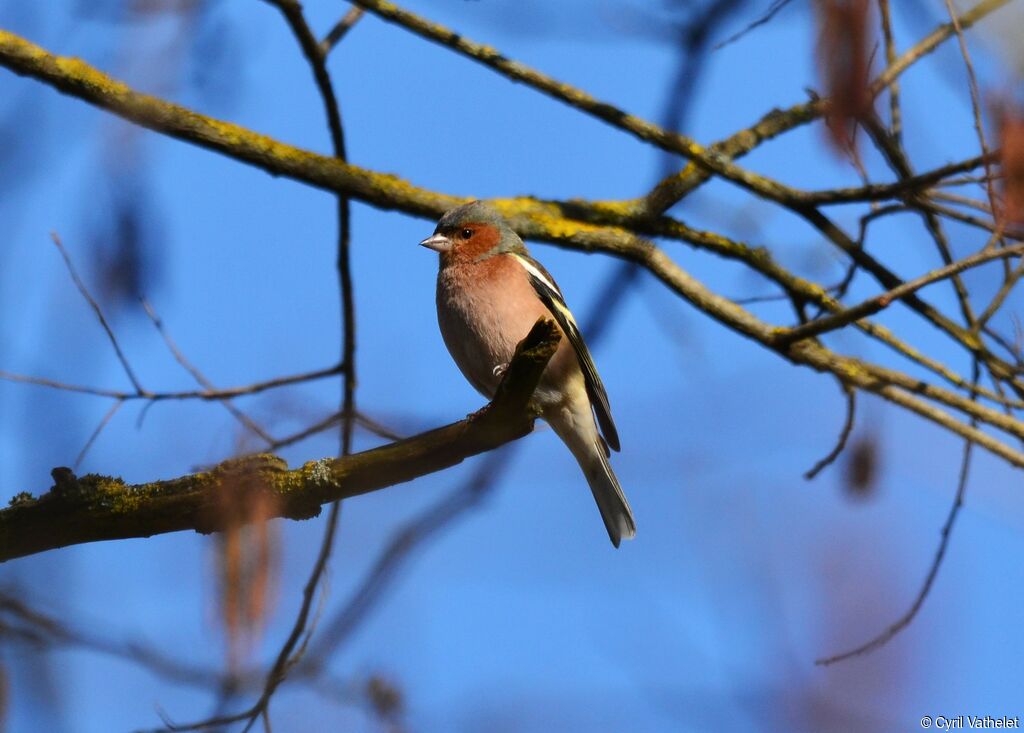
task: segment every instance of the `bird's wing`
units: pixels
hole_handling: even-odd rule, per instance
[[[581,333],[554,280],[541,265],[527,254],[518,252],[509,253],[517,259],[526,271],[532,286],[564,332],[573,348],[583,373],[587,392],[605,440],[613,450],[620,450],[619,438],[611,413],[609,401],[602,381]]]

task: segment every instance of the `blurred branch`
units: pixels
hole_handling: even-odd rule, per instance
[[[908,610],[880,634],[867,642],[846,652],[815,660],[816,665],[825,666],[868,653],[885,645],[911,623],[919,612],[931,590],[948,548],[952,530],[962,506],[970,471],[973,444],[968,440],[964,445],[956,492],[945,522],[941,530],[940,541],[924,581]],[[978,362],[974,361],[972,381],[976,385],[980,375]]]
[[[985,134],[981,111],[980,94],[972,60],[967,45],[962,25],[956,15],[956,11],[951,0],[945,0],[948,16],[957,36],[959,48],[963,59],[968,80],[968,84],[975,129],[981,151],[987,158],[990,151]],[[986,178],[988,182],[986,188],[991,209],[996,210],[996,199],[989,162],[986,161]]]
[[[48,614],[30,606],[20,598],[24,594],[15,588],[0,588],[0,633],[14,641],[23,643],[38,649],[75,649],[112,658],[140,668],[159,678],[175,684],[205,690],[239,687],[248,689],[255,678],[254,671],[244,671],[232,677],[226,677],[224,672],[171,656],[142,640],[118,640],[98,631],[95,620],[74,625],[67,620],[79,615],[63,609],[57,614],[51,609]],[[361,702],[352,693],[352,684],[338,679],[325,679],[322,671],[318,679],[301,677],[311,690],[331,698],[335,703],[340,699],[355,703]]]
[[[789,4],[791,0],[773,0],[770,6],[763,14],[729,37],[715,45],[712,50],[716,51],[729,45],[736,42],[755,29],[768,23],[782,10]]]
[[[458,464],[466,458],[486,451],[530,433],[535,418],[529,402],[542,372],[558,344],[559,334],[552,321],[540,320],[521,343],[493,401],[481,411],[459,422],[381,447],[348,456],[311,462],[291,471],[282,459],[266,454],[226,461],[209,471],[138,485],[127,485],[120,478],[92,474],[78,478],[67,468],[53,469],[55,484],[48,493],[36,498],[18,495],[9,508],[0,511],[0,561],[85,542],[143,536],[190,529],[206,533],[219,530],[217,518],[209,511],[216,494],[225,481],[253,481],[278,498],[275,516],[301,520],[318,514],[322,504],[384,488]]]
[[[481,501],[494,484],[496,476],[507,464],[511,455],[507,450],[490,453],[464,483],[396,530],[385,548],[380,553],[341,609],[335,612],[333,617],[320,634],[309,655],[298,668],[296,675],[307,678],[321,674],[331,655],[348,638],[351,633],[375,606],[402,564],[416,557],[413,551]]]
[[[886,65],[891,66],[896,62],[896,47],[891,15],[891,9],[889,0],[877,0],[878,4],[885,47]],[[889,132],[897,142],[901,141],[902,135],[902,112],[900,104],[900,92],[898,80],[893,80],[888,86],[889,97],[890,119]]]
[[[99,436],[115,415],[124,404],[124,400],[116,400],[100,420],[82,448],[74,461],[73,468],[77,469],[88,452]]]
[[[983,0],[951,21],[940,25],[927,36],[905,52],[892,63],[871,83],[872,93],[876,96],[904,72],[922,58],[933,51],[944,42],[957,33],[957,26],[962,31],[970,28],[976,23],[1013,0]]]
[[[51,232],[51,239],[57,248],[76,287],[92,309],[106,334],[129,380],[135,388],[136,392],[140,394],[144,391],[138,378],[134,372],[98,303],[93,297],[77,273],[69,256],[61,240],[55,232]]]
[[[101,654],[139,665],[155,675],[176,683],[194,686],[205,689],[215,687],[220,683],[220,675],[212,670],[174,659],[144,644],[125,641],[115,641],[98,634],[89,624],[77,629],[69,625],[65,617],[46,614],[30,607],[17,596],[21,594],[11,589],[0,589],[0,629],[14,638],[41,647],[70,647]]]

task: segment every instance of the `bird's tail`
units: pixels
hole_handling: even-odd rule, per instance
[[[606,449],[597,432],[596,425],[590,430],[569,429],[565,430],[555,421],[549,421],[553,429],[570,449],[581,468],[591,489],[612,543],[617,549],[622,539],[633,539],[636,533],[636,525],[631,509],[620,485],[609,463]]]
[[[636,526],[630,507],[616,476],[612,470],[603,445],[598,441],[588,455],[587,464],[580,460],[580,464],[584,471],[612,543],[617,548],[623,538],[628,539],[635,538]]]

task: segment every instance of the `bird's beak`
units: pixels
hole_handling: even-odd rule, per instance
[[[438,252],[441,253],[448,251],[451,247],[451,240],[443,234],[436,233],[421,241],[420,245]]]

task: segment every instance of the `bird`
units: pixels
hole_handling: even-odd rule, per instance
[[[419,243],[440,254],[436,290],[437,317],[442,338],[455,363],[472,386],[487,398],[492,399],[517,346],[540,317],[553,318],[562,335],[558,348],[546,366],[533,397],[542,418],[569,449],[586,477],[613,545],[618,548],[622,539],[632,539],[637,531],[632,511],[609,461],[611,449],[620,451],[620,443],[604,385],[581,333],[553,277],[528,252],[524,242],[497,210],[480,201],[473,201],[444,212],[432,235]]]

